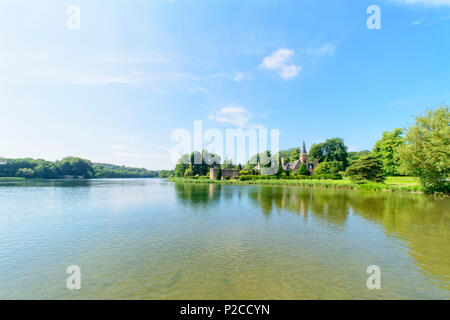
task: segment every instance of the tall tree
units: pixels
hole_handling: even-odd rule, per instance
[[[437,192],[449,193],[449,183],[447,180],[450,174],[450,112],[448,106],[443,106],[433,110],[427,111],[425,115],[416,117],[416,123],[406,132],[405,139],[405,143],[399,150],[399,155],[402,160],[402,171],[417,175],[420,179],[425,191],[430,193]]]
[[[317,158],[321,162],[332,162],[337,161],[342,163],[343,170],[348,167],[347,150],[348,149],[345,145],[343,140],[339,138],[334,138],[332,139],[327,139],[324,143],[314,144],[311,148],[309,154],[310,160]]]
[[[376,142],[374,147],[373,152],[381,161],[385,175],[390,176],[396,176],[400,175],[400,169],[401,161],[398,150],[404,144],[404,140],[403,136],[404,130],[396,128],[391,132],[383,132],[382,138]]]
[[[372,152],[368,150],[362,150],[364,151],[354,152],[348,152],[348,165],[351,166],[354,162],[362,157],[370,154]]]

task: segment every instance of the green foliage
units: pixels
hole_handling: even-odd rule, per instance
[[[314,170],[314,174],[319,174],[317,175],[324,174],[337,174],[341,171],[343,170],[341,162],[333,161],[335,162],[324,162],[320,163],[316,169]]]
[[[260,171],[259,171],[255,169],[245,169],[240,171],[240,175],[260,175]]]
[[[15,177],[19,169],[25,168],[32,169],[34,172],[33,178],[44,178],[46,179],[57,178],[58,174],[58,171],[54,163],[40,159],[32,159],[28,158],[22,159],[8,159],[4,158],[0,160],[0,177]]]
[[[293,162],[300,159],[300,148],[298,147],[293,149],[288,160],[290,161],[288,162]]]
[[[222,169],[239,169],[239,166],[233,164],[233,161],[231,160],[226,159],[226,161],[225,159],[221,165],[220,165]]]
[[[192,165],[188,165],[190,166],[185,170],[184,176],[186,177],[190,177],[194,176],[194,171]]]
[[[110,164],[98,163],[93,163],[94,175],[95,178],[154,178],[158,177],[158,171],[154,171],[148,170],[144,168],[134,168],[123,166],[119,166]]]
[[[372,152],[378,157],[379,157],[382,163],[385,175],[390,176],[396,176],[400,175],[400,168],[401,162],[398,150],[404,143],[403,132],[405,131],[402,129],[396,129],[391,132],[383,132],[382,138],[376,142]]]
[[[222,176],[222,169],[220,168],[218,168],[216,175],[216,179],[219,180],[221,180]]]
[[[175,167],[174,173],[176,177],[181,177],[185,176],[186,171],[191,167],[193,176],[197,175],[202,176],[206,176],[210,169],[214,166],[220,164],[220,158],[218,155],[212,154],[205,150],[201,153],[196,151],[189,154],[185,154],[180,158]]]
[[[58,169],[58,171],[61,175],[65,175],[82,176],[86,178],[90,178],[94,176],[94,170],[92,166],[92,163],[88,160],[75,157],[67,157],[55,163]]]
[[[33,169],[25,168],[20,168],[22,169],[18,169],[16,175],[18,177],[22,177],[28,179],[32,178],[33,177],[35,172],[34,171]]]
[[[55,179],[60,178],[66,175],[81,176],[85,178],[129,178],[156,177],[159,172],[140,168],[131,168],[123,166],[119,166],[108,164],[95,163],[93,164],[88,160],[72,157],[68,157],[54,163],[40,159],[0,159],[0,177],[23,177],[26,171],[18,169],[29,169],[34,171],[31,177],[28,170],[27,178]]]
[[[245,169],[252,169],[259,163],[261,166],[261,168],[269,168],[271,165],[271,160],[272,160],[271,156],[271,152],[267,150],[252,156],[245,166]]]
[[[350,166],[356,161],[362,157],[370,154],[372,152],[368,150],[362,150],[364,151],[356,152],[348,152],[348,165]]]
[[[406,132],[405,139],[405,143],[399,150],[399,156],[402,161],[402,165],[401,170],[405,173],[413,173],[419,177],[425,192],[430,193],[438,192],[449,193],[450,189],[449,183],[447,180],[450,174],[450,112],[448,106],[444,106],[428,111],[425,115],[416,117],[416,123]]]
[[[334,138],[332,139],[327,139],[325,142],[313,145],[310,150],[309,155],[310,160],[317,158],[321,162],[332,162],[337,161],[342,163],[343,169],[348,168],[347,149],[345,145],[343,140],[339,138]]]
[[[383,182],[385,179],[385,177],[380,159],[374,155],[370,154],[361,158],[353,163],[353,165],[347,168],[346,173],[353,181],[358,182],[362,182],[365,180],[379,182]]]
[[[302,176],[309,175],[309,172],[307,168],[305,163],[303,163],[300,168],[298,172],[299,175],[304,175]]]
[[[304,176],[286,175],[282,175],[279,177],[275,176],[259,175],[241,175],[239,178],[240,181],[261,180],[341,180],[343,179],[341,175],[337,174],[330,174],[326,175],[322,175]]]
[[[167,178],[173,175],[174,175],[174,171],[172,170],[162,170],[158,172],[158,178]]]

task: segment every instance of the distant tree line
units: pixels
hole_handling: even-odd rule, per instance
[[[0,158],[0,177],[23,177],[29,179],[35,178],[38,179],[51,179],[62,178],[65,176],[72,176],[76,178],[81,177],[86,179],[97,178],[147,178],[166,177],[173,173],[173,171],[160,171],[148,170],[144,168],[134,168],[101,163],[94,163],[85,159],[74,157],[67,157],[63,159],[55,162],[38,159],[25,158],[23,159],[14,159]]]

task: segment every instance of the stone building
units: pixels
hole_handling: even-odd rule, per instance
[[[281,162],[283,170],[287,171],[288,170],[297,173],[300,169],[303,163],[304,164],[305,164],[307,169],[310,173],[312,175],[319,164],[318,159],[314,159],[314,161],[309,163],[308,158],[308,154],[306,150],[305,142],[303,142],[302,151],[299,160],[294,161],[289,163],[286,163],[286,159],[283,157],[281,158]]]

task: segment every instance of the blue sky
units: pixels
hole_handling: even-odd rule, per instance
[[[384,131],[411,125],[413,116],[442,103],[450,103],[450,0],[411,0],[359,1],[207,0],[156,0],[148,1],[96,0],[45,1],[2,0],[0,10],[0,157],[31,157],[55,160],[72,154],[96,161],[159,169],[173,167],[170,160],[171,134],[178,127],[192,131],[194,120],[204,120],[204,128],[244,128],[261,127],[280,130],[280,149],[298,146],[304,139],[308,145],[335,137],[342,137],[350,150],[370,149]],[[366,23],[368,6],[374,4],[381,8],[381,30],[368,30]],[[81,7],[81,30],[68,30],[66,10],[71,4]]]

